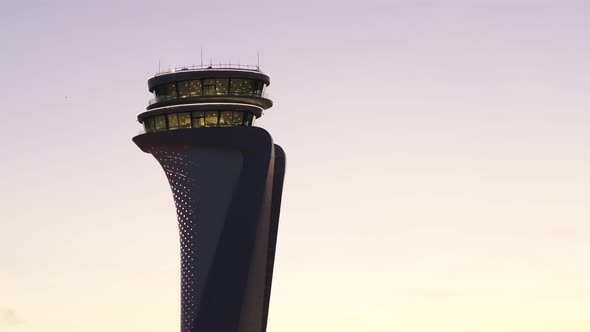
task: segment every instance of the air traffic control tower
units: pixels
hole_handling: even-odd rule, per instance
[[[181,250],[181,332],[262,332],[266,330],[285,165],[285,154],[265,130],[254,126],[254,121],[273,105],[265,91],[271,80],[256,67],[211,66],[183,68],[157,74],[148,80],[148,89],[155,95],[145,112],[138,115],[139,122],[143,124],[145,131],[132,139],[140,149],[153,155],[163,168],[172,190],[178,218]]]

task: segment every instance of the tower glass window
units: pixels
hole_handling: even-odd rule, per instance
[[[195,128],[200,128],[205,126],[205,117],[204,112],[193,112],[192,115],[192,127]]]
[[[176,90],[176,83],[168,83],[170,84],[166,84],[156,87],[155,92],[156,92],[156,96],[159,100],[163,100],[176,99],[177,95]]]
[[[243,94],[244,95],[250,96],[253,95],[254,91],[254,89],[255,81],[251,79],[244,79]]]
[[[178,120],[180,129],[181,128],[190,128],[191,126],[191,113],[187,112],[183,112],[178,114]]]
[[[206,96],[212,96],[216,95],[215,88],[216,84],[214,79],[206,79],[204,80],[203,81],[203,95]]]
[[[230,90],[229,94],[231,95],[235,95],[252,96],[254,92],[254,80],[249,79],[245,79],[233,78],[231,80],[230,86]]]
[[[228,95],[228,91],[229,79],[225,78],[221,79],[217,79],[215,80],[216,88],[216,95]]]
[[[224,111],[220,113],[219,127],[220,126],[232,126],[234,125],[233,121],[232,112],[230,111]]]
[[[194,96],[201,96],[202,94],[202,84],[201,80],[192,80],[190,81],[189,82],[189,96],[193,97]]]
[[[216,79],[190,80],[165,84],[155,87],[154,92],[157,102],[180,98],[207,96],[225,96],[229,95],[236,96],[249,96],[264,97],[267,84],[262,81],[250,79],[236,78],[218,78]]]
[[[244,125],[247,126],[251,126],[253,122],[253,115],[249,113],[245,115]]]
[[[202,96],[202,87],[201,80],[192,80],[190,81],[182,81],[177,83],[178,85],[178,97],[181,98],[194,97],[198,96]]]
[[[155,131],[155,122],[153,117],[148,119],[144,122],[144,124],[146,132],[151,132]]]
[[[244,123],[244,113],[242,112],[233,112],[232,116],[232,120],[235,125],[243,125]]]
[[[267,85],[263,82],[262,83],[262,90],[260,96],[265,97]]]
[[[208,127],[216,127],[218,123],[218,118],[219,112],[215,111],[207,111],[209,112],[205,112],[205,126]]]
[[[178,94],[179,98],[185,98],[189,97],[189,81],[178,82]]]
[[[179,127],[178,120],[178,114],[176,113],[172,113],[167,115],[168,125],[168,129],[176,129]]]
[[[257,81],[256,83],[256,87],[254,93],[255,96],[262,96],[264,91],[264,89],[266,85],[265,83],[261,81]]]
[[[167,129],[166,120],[166,116],[164,115],[160,115],[155,117],[155,129],[156,131],[165,130]]]
[[[200,111],[196,112],[189,112],[169,113],[165,115],[160,115],[149,117],[143,120],[144,127],[147,132],[188,128],[219,127],[246,126],[252,126],[256,117],[250,113],[238,111]]]

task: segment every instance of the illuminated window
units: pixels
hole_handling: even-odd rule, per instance
[[[215,80],[213,79],[207,79],[203,81],[203,95],[208,96],[212,96],[216,94],[215,91]]]
[[[146,132],[154,132],[155,130],[155,122],[153,117],[151,117],[144,121],[144,125],[146,130]]]
[[[240,95],[241,93],[242,88],[243,84],[243,80],[241,79],[232,78],[230,84],[230,90],[229,94],[232,95]]]
[[[172,113],[174,114],[169,114],[167,115],[168,123],[168,129],[177,129],[179,126],[177,113]]]
[[[243,95],[244,84],[244,80],[242,79],[232,78],[230,84],[230,90],[229,94],[232,95]]]
[[[191,113],[187,112],[182,112],[184,113],[179,113],[178,116],[179,127],[182,128],[190,128],[191,126]]]
[[[227,79],[217,79],[215,80],[216,88],[216,95],[227,95],[228,93],[228,91],[229,79],[225,78]]]
[[[195,128],[200,128],[205,126],[205,116],[204,112],[193,112],[192,115],[192,127]]]
[[[244,117],[244,113],[242,112],[233,112],[232,118],[234,126],[235,125],[243,125]]]
[[[255,81],[250,79],[244,79],[243,94],[243,95],[252,96],[254,93],[254,89]]]
[[[170,84],[165,84],[157,87],[155,88],[156,96],[157,96],[159,101],[163,101],[171,99],[175,99],[177,97],[176,92],[176,83],[168,83]]]
[[[207,111],[209,112],[205,112],[205,126],[208,127],[216,127],[218,124],[218,118],[219,112],[215,111]]]
[[[254,82],[256,81],[249,79],[237,79],[233,78],[231,79],[230,88],[230,95],[238,95],[249,96],[253,95],[254,91]]]
[[[166,119],[165,115],[160,115],[155,117],[155,127],[156,131],[165,130],[166,128]]]
[[[189,81],[178,82],[178,90],[179,98],[185,98],[189,97]]]
[[[192,80],[194,81],[189,81],[189,96],[201,96],[202,94],[202,87],[201,80]]]
[[[220,113],[219,127],[220,126],[230,126],[234,125],[233,121],[232,112],[230,111],[224,111]]]
[[[239,126],[253,126],[256,118],[253,114],[247,112],[227,111],[208,111],[204,112],[200,111],[198,112],[189,112],[171,113],[148,118],[143,120],[144,129],[147,133],[165,130],[173,130],[181,128],[224,127]]]

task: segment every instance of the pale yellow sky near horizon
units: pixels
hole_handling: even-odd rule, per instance
[[[590,84],[590,3],[579,1],[368,1],[238,2],[210,3],[28,1],[6,3],[0,16],[2,117],[0,135],[0,332],[179,331],[179,244],[173,200],[164,175],[154,158],[141,152],[130,140],[141,128],[134,117],[148,105],[147,79],[161,66],[199,63],[201,46],[213,62],[254,63],[260,48],[262,69],[272,78],[269,92],[276,105],[257,121],[286,151],[288,160],[269,321],[268,332],[332,331],[347,332],[590,332],[590,115],[588,91]]]

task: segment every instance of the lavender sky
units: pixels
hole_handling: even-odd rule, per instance
[[[130,141],[141,128],[134,117],[145,109],[149,96],[146,81],[157,69],[199,63],[201,46],[206,61],[255,64],[259,48],[262,70],[271,76],[270,95],[276,104],[256,124],[268,130],[287,153],[288,162],[268,332],[324,331],[403,332],[587,332],[590,328],[590,133],[590,3],[586,1],[479,0],[465,1],[272,1],[10,1],[2,4],[0,16],[1,111],[0,150],[0,332],[179,331],[179,243],[172,195],[158,163]]]

